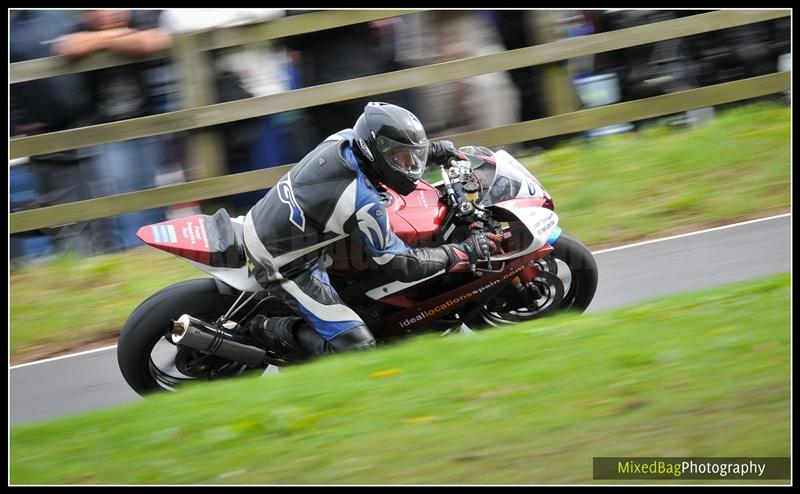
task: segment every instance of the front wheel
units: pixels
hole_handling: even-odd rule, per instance
[[[564,295],[558,310],[572,310],[581,313],[585,311],[592,301],[595,294],[598,280],[598,272],[596,262],[592,254],[580,241],[569,235],[562,233],[553,246],[554,250],[551,254],[559,268],[557,274],[564,285]]]
[[[553,251],[547,256],[538,260],[539,274],[532,282],[531,288],[526,293],[528,297],[524,302],[517,299],[513,309],[508,307],[507,301],[519,296],[514,294],[511,287],[507,292],[481,310],[480,315],[483,320],[493,326],[524,322],[568,310],[580,313],[584,312],[593,299],[597,287],[598,275],[596,263],[591,253],[581,242],[563,232],[553,246]]]
[[[221,294],[214,280],[209,278],[184,281],[164,288],[140,304],[128,318],[120,334],[117,350],[118,364],[124,379],[140,396],[158,390],[173,390],[186,381],[199,378],[212,378],[238,375],[247,370],[247,365],[232,362],[213,356],[207,357],[184,347],[178,347],[165,338],[169,323],[185,313],[212,323],[234,303],[235,297]]]

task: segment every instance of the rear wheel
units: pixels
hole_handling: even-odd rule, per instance
[[[202,355],[199,351],[175,345],[166,338],[169,322],[176,319],[185,313],[202,320],[212,323],[234,303],[236,297],[220,294],[214,279],[208,278],[186,281],[164,288],[140,304],[129,317],[121,332],[117,349],[118,364],[127,383],[140,395],[160,390],[173,390],[189,380],[218,378],[239,375],[248,369],[246,365],[211,356]]]

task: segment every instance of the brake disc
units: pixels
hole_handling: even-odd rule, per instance
[[[538,297],[527,306],[527,309],[537,312],[537,316],[543,315],[559,307],[564,295],[564,286],[561,280],[557,275],[547,271],[540,271],[534,279],[530,281],[527,288],[532,292],[532,295]]]

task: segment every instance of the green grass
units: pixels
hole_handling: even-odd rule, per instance
[[[788,210],[790,203],[790,108],[767,104],[758,104],[722,112],[705,126],[693,129],[677,130],[663,125],[649,126],[640,132],[572,143],[538,155],[521,158],[553,196],[562,228],[593,248],[729,222]],[[110,345],[130,312],[150,294],[176,281],[207,275],[172,256],[146,247],[121,254],[91,259],[60,258],[48,265],[14,271],[11,275],[11,356],[13,364],[81,346],[104,337]]]
[[[82,258],[65,255],[58,256],[45,265],[27,267],[14,271],[10,278],[10,309],[11,327],[10,338],[12,362],[23,356],[45,356],[50,352],[117,335],[127,316],[148,296],[163,287],[182,280],[208,276],[173,256],[157,249],[143,248],[128,253]]]
[[[785,457],[790,455],[790,275],[786,274],[668,298],[603,313],[561,316],[502,330],[455,337],[424,336],[374,352],[336,355],[262,379],[247,377],[232,381],[195,384],[175,394],[164,394],[128,405],[41,424],[12,427],[10,435],[10,480],[12,484],[533,484],[601,483],[592,479],[593,456],[650,456]]]

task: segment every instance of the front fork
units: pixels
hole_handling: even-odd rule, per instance
[[[554,249],[553,245],[558,239],[563,231],[557,225],[553,232],[548,239],[544,246],[543,246],[533,253],[532,258],[520,274],[521,281],[529,284],[536,278],[539,273],[542,263],[548,264],[548,271],[557,271],[555,264],[551,265],[546,259]]]
[[[539,275],[542,270],[542,259],[549,255],[553,251],[553,247],[548,243],[533,253],[520,273],[511,280],[511,285],[523,300],[531,296],[535,299],[539,299],[543,295],[539,287],[534,281]]]

